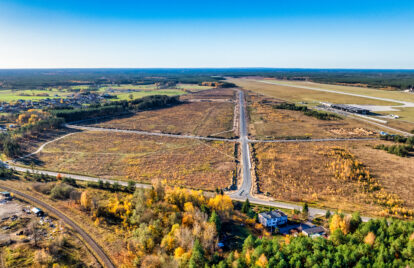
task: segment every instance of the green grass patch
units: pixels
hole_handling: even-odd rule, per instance
[[[70,93],[64,92],[51,91],[43,90],[0,90],[0,101],[9,102],[11,102],[19,100],[40,100],[48,98],[64,98]]]
[[[142,91],[138,92],[122,93],[114,94],[118,97],[110,100],[114,101],[125,100],[131,100],[130,96],[132,95],[132,99],[136,99],[148,96],[155,95],[163,95],[172,96],[181,95],[185,93],[184,91],[178,90],[154,90],[150,91]]]

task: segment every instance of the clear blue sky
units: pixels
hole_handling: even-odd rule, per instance
[[[408,0],[311,0],[233,1],[229,0],[189,1],[170,0],[166,1],[146,0],[98,0],[0,0],[0,68],[133,67],[288,67],[311,68],[414,68],[414,0]]]

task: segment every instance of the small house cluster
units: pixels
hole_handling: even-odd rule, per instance
[[[26,100],[20,99],[15,102],[11,104],[7,102],[2,102],[0,105],[0,112],[11,113],[18,113],[32,109],[40,109],[58,107],[66,106],[70,106],[74,108],[79,108],[83,106],[96,103],[100,103],[102,100],[107,99],[112,97],[112,95],[106,94],[101,94],[92,93],[86,92],[88,93],[76,93],[69,95],[64,98],[58,98],[58,95],[55,95],[56,98],[47,98],[39,100]]]

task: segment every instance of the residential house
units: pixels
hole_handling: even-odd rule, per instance
[[[258,214],[259,221],[263,226],[268,227],[273,227],[282,225],[287,223],[288,218],[286,214],[279,210],[272,210],[274,211],[267,212],[263,212]]]

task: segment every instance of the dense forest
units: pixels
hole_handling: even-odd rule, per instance
[[[294,237],[286,236],[283,242],[276,239],[256,239],[251,236],[245,240],[242,251],[231,253],[226,260],[219,263],[216,267],[412,267],[414,263],[414,223],[395,220],[390,222],[385,219],[381,220],[372,220],[366,223],[361,223],[360,219],[349,219],[348,230],[343,223],[343,216],[337,214],[332,217],[330,226],[331,232],[329,239],[321,238],[311,238],[302,236]]]
[[[379,70],[347,69],[286,69],[264,68],[245,68],[201,69],[195,68],[193,69],[47,69],[25,70],[0,70],[0,88],[24,89],[31,88],[40,88],[62,86],[69,86],[83,84],[88,84],[92,86],[104,84],[148,84],[160,82],[163,83],[169,82],[176,83],[194,83],[198,84],[207,81],[213,82],[223,80],[225,76],[232,76],[236,77],[247,76],[263,76],[291,80],[306,80],[323,83],[348,84],[360,84],[376,88],[392,88],[402,90],[414,86],[414,70]]]

